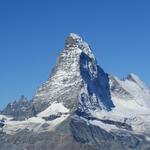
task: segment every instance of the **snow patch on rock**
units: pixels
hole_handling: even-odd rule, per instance
[[[65,113],[69,113],[69,109],[68,109],[65,107],[64,107],[63,103],[57,103],[55,102],[51,104],[48,108],[41,112],[36,116],[41,117],[47,117],[51,115],[54,115],[60,113],[64,114]]]

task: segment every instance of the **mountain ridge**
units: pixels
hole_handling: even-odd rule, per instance
[[[97,63],[97,61],[89,45],[77,34],[71,33],[66,39],[64,48],[60,54],[53,70],[47,81],[39,88],[31,101],[24,100],[25,98],[21,101],[15,102],[2,111],[0,115],[1,126],[0,135],[1,142],[0,145],[0,150],[22,150],[27,149],[38,150],[42,149],[49,150],[68,150],[72,149],[87,150],[101,150],[99,149],[108,150],[150,150],[150,134],[148,134],[150,130],[150,112],[149,108],[150,104],[150,90],[135,74],[129,74],[125,79],[120,79],[114,76],[104,72],[104,71]],[[29,141],[34,138],[33,142]],[[7,141],[11,141],[8,145]],[[21,144],[22,149],[19,148]]]

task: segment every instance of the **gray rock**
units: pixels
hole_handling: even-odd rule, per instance
[[[89,124],[87,124],[87,122],[81,119],[74,117],[73,116],[70,125],[70,127],[72,134],[76,140],[85,144],[88,144],[94,147],[96,148],[94,149],[111,150],[145,150],[150,144],[150,142],[147,142],[144,136],[135,134],[134,132],[131,132],[127,130],[117,130],[109,132],[108,132],[101,128],[97,126]]]
[[[19,99],[19,100],[13,102],[8,104],[5,109],[2,110],[1,113],[2,114],[4,115],[13,117],[14,120],[25,120],[23,119],[28,118],[34,116],[36,113],[34,107],[31,100],[30,102],[26,97],[22,96]]]

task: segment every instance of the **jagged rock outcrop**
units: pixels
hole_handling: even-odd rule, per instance
[[[31,100],[30,102],[25,96],[21,96],[19,99],[19,100],[13,102],[8,104],[5,109],[1,112],[1,114],[13,117],[14,120],[25,120],[23,119],[28,118],[34,116],[36,113],[34,107]]]
[[[5,124],[4,123],[1,119],[0,121],[0,128],[3,128]]]

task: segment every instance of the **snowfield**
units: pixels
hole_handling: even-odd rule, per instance
[[[3,131],[8,134],[14,134],[19,131],[26,129],[28,129],[30,131],[37,132],[41,132],[55,130],[56,127],[69,117],[69,111],[68,109],[64,107],[62,103],[53,103],[53,104],[43,111],[38,114],[37,115],[36,117],[32,117],[27,119],[23,121],[15,121],[8,119],[6,119],[5,124],[4,128],[3,126]],[[45,120],[44,117],[50,117],[52,115],[58,115],[60,113],[62,114],[57,118],[55,118],[49,121],[50,120]],[[5,118],[3,117],[8,118],[4,116],[2,114],[0,117],[3,118]],[[45,127],[42,126],[46,125],[45,126]]]
[[[69,109],[68,109],[65,107],[64,106],[62,103],[57,103],[55,102],[53,103],[46,109],[37,115],[39,117],[47,117],[51,115],[54,115],[60,113],[69,113]]]

